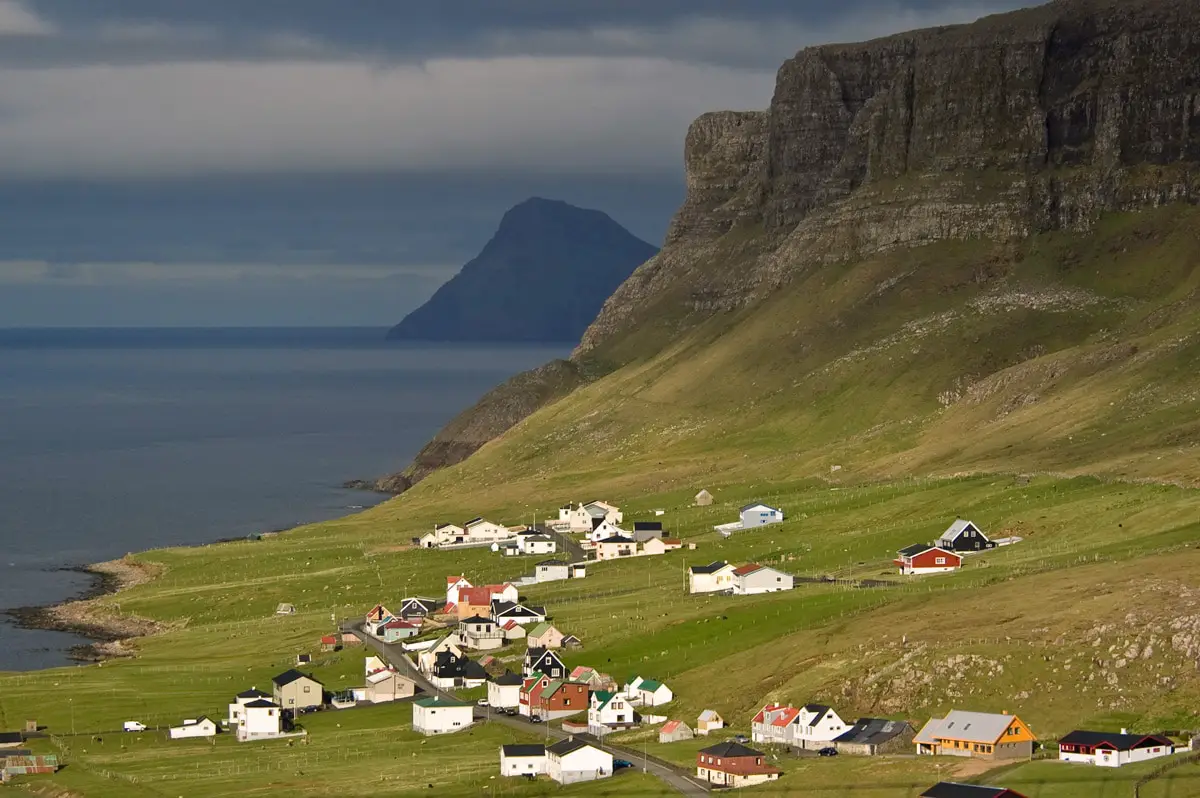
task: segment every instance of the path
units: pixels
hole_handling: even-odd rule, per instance
[[[616,757],[636,764],[640,761],[647,772],[654,775],[682,794],[694,798],[707,795],[709,791],[707,787],[695,781],[681,768],[674,767],[658,761],[650,760],[637,751],[622,746],[607,744],[590,735],[576,735],[606,749]],[[361,624],[347,624],[342,627],[344,631],[354,632],[370,647],[398,670],[412,680],[428,695],[435,695],[455,699],[453,694],[437,688],[421,673],[414,667],[400,644],[387,644],[372,637],[363,630]],[[550,723],[532,724],[524,718],[493,713],[490,707],[476,707],[474,719],[508,726],[524,733],[543,733],[548,741],[566,739],[568,734]]]

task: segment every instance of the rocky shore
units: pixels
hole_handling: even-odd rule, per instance
[[[94,576],[95,584],[77,599],[46,607],[20,607],[8,611],[20,627],[73,633],[92,639],[93,643],[74,647],[68,652],[71,659],[86,662],[134,655],[130,639],[162,631],[165,627],[157,622],[121,611],[119,604],[109,601],[108,597],[151,580],[162,572],[162,567],[127,557],[74,569]]]

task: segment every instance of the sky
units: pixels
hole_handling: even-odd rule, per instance
[[[530,196],[546,196],[600,209],[655,245],[683,195],[682,142],[689,122],[705,110],[766,108],[779,64],[806,45],[866,39],[913,28],[962,22],[1029,3],[1013,0],[354,0],[0,0],[0,326],[387,325],[423,301],[486,243],[505,209]]]

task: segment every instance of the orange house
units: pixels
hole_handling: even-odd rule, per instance
[[[917,755],[945,755],[991,759],[1014,759],[1031,757],[1036,738],[1027,725],[1014,715],[953,710],[944,718],[932,718],[914,738]]]

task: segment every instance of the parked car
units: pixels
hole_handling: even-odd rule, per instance
[[[489,700],[486,698],[481,698],[477,700],[477,705],[481,707],[485,707],[489,706]]]
[[[837,756],[839,752],[836,747],[826,747],[818,750],[818,755],[822,757],[828,757]]]
[[[123,730],[127,732],[142,732],[146,731],[147,727],[145,724],[135,721],[126,721],[123,725]]]
[[[746,743],[751,741],[746,735],[742,734],[738,734],[733,737],[733,741],[740,743]]]
[[[613,764],[614,770],[619,770],[633,767],[633,763],[629,761],[621,759],[614,759]]]
[[[528,720],[532,723],[539,723],[543,722],[542,718],[536,715],[532,715]]]

